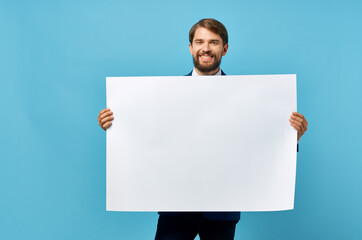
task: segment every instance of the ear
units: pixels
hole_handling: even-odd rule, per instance
[[[191,55],[193,55],[192,50],[192,45],[193,44],[189,43],[189,48]]]
[[[222,56],[225,56],[228,50],[228,44],[225,44],[225,46],[223,48]]]

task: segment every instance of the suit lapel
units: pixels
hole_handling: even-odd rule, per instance
[[[192,76],[192,74],[193,70],[188,74],[184,76]],[[223,71],[222,69],[221,71],[221,75],[226,75]]]

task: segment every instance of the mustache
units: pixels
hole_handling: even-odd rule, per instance
[[[200,51],[202,52],[198,52],[198,56],[204,55],[208,55],[212,57],[214,57],[214,54],[210,51]]]

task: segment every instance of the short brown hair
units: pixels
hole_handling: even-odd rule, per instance
[[[206,18],[208,19],[203,19],[193,25],[189,32],[189,41],[191,45],[192,43],[196,29],[200,27],[202,27],[208,29],[208,30],[213,32],[216,34],[220,35],[223,41],[223,45],[226,45],[228,42],[228,33],[224,25],[220,22],[216,20],[211,18]]]

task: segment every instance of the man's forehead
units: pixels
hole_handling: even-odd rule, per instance
[[[222,38],[217,34],[205,28],[201,27],[200,27],[196,29],[194,37],[194,40],[198,39],[211,40],[217,40],[222,41]]]

